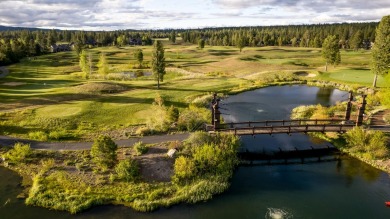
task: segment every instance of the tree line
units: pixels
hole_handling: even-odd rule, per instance
[[[49,53],[52,45],[58,43],[68,43],[72,42],[74,48],[79,55],[84,47],[101,46],[149,45],[154,44],[152,39],[159,38],[168,38],[171,42],[176,43],[177,37],[181,37],[183,42],[213,46],[237,46],[241,51],[243,47],[268,46],[321,47],[326,37],[330,35],[335,35],[339,39],[338,44],[340,48],[351,49],[357,49],[362,48],[369,49],[371,45],[375,40],[375,30],[378,25],[377,21],[369,23],[353,23],[331,24],[305,25],[274,26],[214,28],[192,29],[138,30],[98,31],[43,30],[24,30],[0,31],[0,65],[5,65],[17,62],[23,58]]]

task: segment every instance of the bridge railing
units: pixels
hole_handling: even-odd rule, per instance
[[[295,133],[321,132],[344,132],[356,126],[352,124],[313,124],[309,125],[308,123],[304,125],[296,125],[274,126],[264,126],[242,127],[237,127],[217,130],[220,132],[225,132],[232,133],[236,135],[250,135],[263,134],[267,134],[288,133],[286,134]]]
[[[290,126],[299,125],[297,126],[304,125],[314,125],[333,124],[337,124],[337,125],[341,124],[346,121],[342,119],[314,119],[316,120],[310,119],[300,119],[298,120],[276,120],[254,121],[240,122],[232,123],[234,122],[228,123],[224,123],[222,124],[218,127],[215,129],[228,129],[237,128],[254,127],[258,127],[277,126]]]

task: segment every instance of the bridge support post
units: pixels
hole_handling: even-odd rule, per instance
[[[351,111],[352,107],[353,94],[351,90],[349,93],[349,96],[347,106],[345,115],[345,119],[346,121],[350,120]]]
[[[358,110],[358,117],[356,121],[356,126],[361,126],[363,122],[363,120],[365,109],[367,103],[365,97],[366,99],[366,95],[362,95],[362,101],[361,105]]]
[[[215,131],[217,129],[220,127],[221,120],[220,118],[221,116],[221,112],[219,110],[220,107],[219,106],[220,99],[218,98],[216,93],[214,93],[213,96],[211,111],[212,111],[212,121],[211,121]]]

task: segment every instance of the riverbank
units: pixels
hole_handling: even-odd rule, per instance
[[[49,209],[67,211],[71,213],[77,213],[98,205],[106,205],[110,204],[127,206],[141,212],[152,211],[162,207],[167,207],[181,203],[195,203],[208,200],[214,196],[223,192],[230,186],[229,180],[233,174],[233,170],[237,162],[236,152],[238,145],[238,138],[226,135],[210,136],[205,133],[195,133],[185,143],[177,141],[167,142],[151,145],[145,145],[146,151],[140,154],[136,146],[132,146],[120,148],[116,151],[117,163],[115,167],[102,170],[97,167],[89,150],[65,151],[32,150],[28,152],[17,152],[15,148],[10,150],[0,149],[0,156],[4,158],[3,165],[16,172],[23,177],[23,185],[27,190],[18,196],[26,199],[26,205],[45,207]],[[131,180],[122,179],[123,170],[118,167],[126,159],[136,163],[136,176]],[[178,151],[175,157],[169,157],[166,152],[175,147]],[[9,158],[11,152],[14,159]],[[23,159],[19,159],[23,155]]]

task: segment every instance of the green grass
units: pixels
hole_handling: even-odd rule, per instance
[[[371,73],[369,69],[365,68],[358,68],[354,67],[350,68],[341,68],[337,67],[337,68],[332,70],[331,68],[329,72],[321,72],[320,77],[321,79],[342,82],[357,84],[369,86],[372,84],[374,78],[374,74]],[[385,84],[384,78],[380,76],[378,79],[377,86],[384,86]]]
[[[142,77],[137,79],[112,81],[108,84],[99,79],[83,80],[78,65],[78,59],[74,52],[65,52],[40,56],[33,59],[24,59],[19,63],[9,66],[10,74],[5,78],[1,79],[0,88],[0,110],[24,109],[28,107],[38,109],[21,113],[6,112],[0,121],[0,133],[27,137],[29,132],[42,130],[47,132],[66,129],[70,132],[77,132],[81,135],[86,132],[93,132],[144,123],[152,113],[151,103],[159,92],[166,100],[166,106],[172,105],[182,110],[187,107],[191,98],[211,92],[235,92],[256,86],[260,83],[274,82],[278,78],[291,78],[289,75],[295,72],[315,73],[319,76],[313,79],[328,80],[354,84],[371,85],[373,76],[368,69],[370,57],[370,51],[341,51],[342,63],[335,68],[330,67],[328,72],[323,73],[324,62],[321,57],[321,50],[316,48],[268,47],[245,48],[241,53],[236,47],[208,46],[202,50],[197,49],[197,45],[174,45],[168,42],[164,42],[167,65],[169,69],[160,90],[156,89],[155,82],[152,77]],[[145,65],[150,65],[152,46],[132,47],[128,46],[120,48],[114,47],[95,48],[88,50],[92,55],[94,64],[98,62],[99,53],[106,53],[110,67],[112,73],[133,72],[137,70],[132,68],[137,65],[132,53],[139,48],[143,49]],[[120,89],[110,93],[104,92],[105,87],[114,87],[119,84]],[[53,127],[52,123],[56,118],[65,123],[57,122]],[[6,85],[15,82],[20,84],[13,86]],[[151,69],[142,69],[150,73]],[[383,84],[379,79],[379,85]]]

